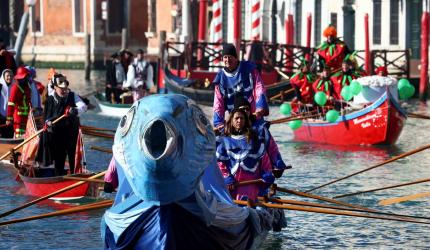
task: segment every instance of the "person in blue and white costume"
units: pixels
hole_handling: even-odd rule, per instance
[[[248,115],[252,125],[252,129],[257,133],[260,138],[263,138],[266,151],[269,157],[272,168],[273,175],[277,178],[281,177],[285,169],[290,169],[291,165],[284,162],[280,153],[276,142],[271,134],[269,130],[270,126],[270,122],[268,122],[261,118],[259,119],[254,115],[250,113],[251,108],[250,104],[246,99],[241,96],[236,96],[234,102],[234,108],[242,110]]]
[[[239,61],[235,46],[231,44],[225,44],[222,51],[224,67],[217,74],[213,82],[215,86],[214,103],[213,107],[214,111],[213,119],[214,127],[222,132],[225,120],[224,116],[226,111],[231,112],[234,107],[234,97],[237,95],[241,95],[245,97],[251,105],[251,113],[255,114],[258,118],[269,115],[269,109],[266,96],[266,91],[261,76],[254,63],[246,61]]]
[[[226,185],[227,185],[233,198],[239,200],[245,200],[249,199],[256,201],[260,189],[266,188],[272,184],[275,179],[272,173],[272,169],[270,164],[270,160],[265,149],[265,145],[264,138],[259,137],[253,130],[248,117],[244,110],[233,109],[226,124],[225,132],[225,136],[221,136],[217,138],[217,163],[224,177]],[[237,185],[238,182],[254,180],[262,179],[265,183],[259,183],[242,186]]]
[[[121,120],[115,135],[113,151],[118,177],[118,191],[113,206],[105,212],[102,220],[101,231],[105,249],[256,249],[272,226],[273,218],[267,211],[254,209],[235,205],[229,195],[220,172],[216,165],[215,150],[215,138],[212,126],[198,106],[192,101],[183,95],[152,95],[138,100]]]

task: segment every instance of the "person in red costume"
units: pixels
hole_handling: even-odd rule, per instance
[[[16,82],[12,85],[8,103],[6,123],[8,126],[13,125],[15,134],[14,135],[15,139],[23,136],[25,132],[26,125],[29,111],[31,107],[31,90],[29,84],[29,76],[30,72],[24,67],[18,67],[16,77],[15,75]]]
[[[379,76],[388,76],[388,72],[386,67],[384,66],[378,66],[375,71],[375,74]]]
[[[347,55],[342,63],[342,69],[332,75],[331,80],[333,84],[334,96],[336,96],[340,98],[344,98],[341,95],[342,88],[349,85],[354,80],[365,75],[364,71],[358,70],[357,69],[351,55]]]
[[[312,85],[316,78],[316,75],[310,70],[310,66],[308,62],[303,58],[301,58],[302,64],[301,62],[300,71],[293,75],[290,80],[290,84],[292,85],[295,91],[295,97],[293,100],[294,103],[298,103],[299,105],[302,103],[309,104],[313,102],[313,96],[314,94]]]
[[[325,93],[327,97],[328,102],[333,100],[334,99],[339,99],[339,98],[334,91],[334,83],[332,82],[331,75],[331,71],[329,67],[328,66],[324,66],[322,73],[314,82],[313,85],[313,89],[315,93],[320,91]]]
[[[317,56],[320,61],[324,61],[325,65],[329,67],[333,73],[334,72],[340,69],[345,56],[349,53],[349,50],[345,43],[337,38],[337,32],[334,26],[329,25],[323,32],[323,36],[326,37],[326,41],[322,42],[317,51]]]

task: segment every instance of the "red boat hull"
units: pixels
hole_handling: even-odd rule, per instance
[[[29,177],[21,176],[23,182],[29,195],[37,197],[42,197],[74,184],[79,181],[73,180],[65,180],[60,176],[56,177],[38,178],[33,178]],[[84,197],[87,193],[89,186],[88,182],[83,184],[65,192],[52,197],[51,199],[67,200],[74,199],[78,199]],[[80,174],[79,177],[83,177]]]
[[[317,121],[305,120],[300,128],[294,131],[296,141],[302,141],[338,145],[376,145],[381,144],[390,145],[395,143],[401,132],[406,119],[405,111],[403,111],[398,103],[390,97],[388,93],[386,93],[371,105],[359,111],[340,117],[336,122],[332,123]]]

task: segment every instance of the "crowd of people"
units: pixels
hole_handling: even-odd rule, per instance
[[[326,106],[331,106],[338,110],[342,107],[346,100],[341,94],[344,87],[350,85],[353,80],[361,77],[366,76],[366,72],[359,67],[354,52],[349,49],[346,44],[337,37],[337,32],[334,26],[329,26],[324,30],[323,34],[326,39],[317,49],[314,61],[310,61],[304,58],[301,58],[300,70],[290,78],[290,82],[295,91],[295,97],[292,102],[297,107],[301,107],[307,105],[311,105],[315,106],[314,95],[318,92],[323,92],[326,96],[327,102]],[[388,74],[387,69],[383,66],[376,68],[376,75],[387,76]]]
[[[106,75],[106,83],[105,96],[107,101],[113,103],[126,103],[128,94],[131,90],[132,100],[134,102],[149,94],[149,91],[154,87],[154,83],[153,79],[154,71],[152,66],[149,62],[145,60],[145,54],[143,49],[137,50],[136,57],[133,57],[133,53],[128,50],[121,50],[120,52],[116,52],[111,55],[111,59],[107,66]]]
[[[45,132],[41,134],[36,161],[40,168],[50,168],[55,170],[49,172],[53,175],[62,175],[66,174],[65,168],[66,156],[68,160],[70,173],[74,173],[76,144],[79,127],[79,121],[78,114],[85,112],[87,109],[87,105],[78,95],[73,93],[69,88],[69,83],[66,77],[53,69],[49,69],[48,82],[46,85],[36,80],[37,76],[35,67],[23,65],[18,67],[12,54],[8,51],[4,42],[0,41],[0,68],[2,71],[0,78],[0,87],[1,91],[0,102],[0,136],[3,138],[22,138],[26,132],[27,123],[28,119],[33,119],[40,116],[43,120]],[[57,118],[61,117],[64,113],[65,116],[55,124],[51,123]]]

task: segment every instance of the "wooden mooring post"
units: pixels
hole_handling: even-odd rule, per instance
[[[428,57],[429,35],[429,12],[423,12],[421,22],[421,63],[420,76],[419,97],[420,101],[426,102],[425,101],[427,100],[428,88]]]
[[[84,67],[85,71],[85,80],[89,80],[90,79],[91,67],[91,35],[87,33],[85,37],[85,46],[86,52],[85,59],[85,63]]]

